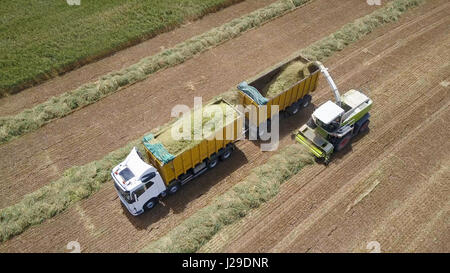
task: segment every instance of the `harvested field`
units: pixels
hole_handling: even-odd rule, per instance
[[[445,1],[429,1],[424,5],[408,13],[398,22],[384,26],[329,59],[325,62],[341,90],[361,87],[368,91],[375,103],[372,113],[371,131],[354,142],[350,148],[336,155],[329,167],[318,165],[308,166],[282,184],[277,195],[236,223],[225,227],[210,240],[204,241],[199,251],[305,252],[344,251],[366,252],[368,242],[379,241],[382,252],[395,251],[449,251],[448,224],[449,207],[448,190],[448,151],[447,138],[450,98],[448,94],[450,48],[449,43],[449,4]],[[297,22],[297,28],[288,26],[295,23],[296,15],[312,16],[308,24],[314,24],[314,16],[321,17],[317,22],[341,18],[341,26],[353,16],[357,17],[370,12],[372,8],[358,1],[349,1],[347,8],[338,5],[327,14],[329,2],[317,0],[306,6],[308,12],[300,12],[302,8],[207,52],[184,64],[156,74],[145,81],[127,88],[126,95],[115,95],[40,129],[31,135],[39,139],[48,138],[52,142],[43,146],[32,137],[26,136],[0,147],[6,152],[14,147],[19,154],[31,153],[20,145],[25,145],[30,149],[53,149],[53,162],[60,164],[58,157],[64,151],[67,161],[49,174],[51,164],[38,163],[37,158],[28,157],[44,176],[34,189],[48,182],[49,176],[58,177],[65,168],[74,164],[87,163],[144,134],[139,127],[152,128],[168,119],[156,111],[181,102],[192,104],[193,95],[203,94],[208,98],[225,91],[229,86],[257,73],[256,64],[266,67],[278,62],[300,48],[299,44],[318,40],[310,31],[315,31],[324,38],[336,24],[322,28],[309,28]],[[106,184],[96,193],[57,216],[3,243],[0,247],[1,252],[64,251],[68,241],[79,240],[83,252],[138,251],[153,243],[213,202],[216,197],[226,193],[250,174],[251,170],[268,162],[274,153],[261,153],[257,142],[238,142],[238,149],[232,160],[223,163],[183,189],[183,194],[171,196],[152,212],[138,217],[131,217],[122,207],[113,188]],[[305,122],[313,109],[309,107],[305,112],[281,121],[280,148],[295,144],[289,133]],[[134,104],[146,98],[132,91],[160,85],[160,92],[152,92],[151,118],[143,114],[151,101]],[[239,53],[252,52],[241,59],[236,56],[230,64],[223,62],[218,70],[206,65],[217,56],[232,56],[234,51]],[[332,97],[323,78],[313,96],[313,102],[317,105]],[[125,132],[106,134],[112,124],[145,119]],[[282,43],[283,39],[262,43],[260,48],[254,49],[255,37],[271,35],[275,39],[279,36],[290,42]],[[167,78],[176,79],[170,94],[176,99],[167,101]],[[191,79],[200,78],[206,74],[204,81],[193,84],[194,90],[183,87]],[[62,128],[70,128],[69,143],[57,143],[63,140]],[[15,200],[33,190],[29,187],[15,192]],[[96,112],[112,113],[98,120],[91,117]],[[51,127],[59,136],[46,137],[47,127]],[[309,34],[293,43],[292,37],[305,32]],[[4,159],[6,166],[21,166],[20,162],[11,163]],[[78,129],[84,129],[88,137],[74,133]],[[112,109],[125,103],[127,111]],[[214,76],[225,69],[228,73],[220,78]],[[5,177],[15,177],[11,168]],[[289,33],[279,35],[280,26]],[[270,50],[274,45],[281,48],[275,51]],[[38,179],[37,172],[29,176]],[[247,60],[252,57],[255,61],[250,64]],[[7,200],[5,192],[0,200]]]

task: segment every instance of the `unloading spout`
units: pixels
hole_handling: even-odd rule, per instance
[[[339,92],[337,87],[334,81],[330,75],[327,68],[321,63],[321,62],[317,61],[315,63],[319,68],[322,74],[324,75],[328,82],[332,90],[335,97],[336,103],[339,106],[341,106],[341,100]]]

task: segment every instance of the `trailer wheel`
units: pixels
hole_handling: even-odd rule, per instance
[[[336,141],[335,148],[336,151],[340,151],[344,149],[350,142],[352,138],[352,136],[350,132],[349,134],[348,134],[341,138]]]
[[[169,187],[168,192],[169,190],[169,194],[174,194],[179,190],[180,186],[180,184],[178,183],[177,183],[173,184],[173,185]]]
[[[224,152],[220,157],[221,160],[223,161],[227,159],[231,156],[232,150],[231,148],[227,147]]]
[[[215,167],[216,166],[217,166],[219,159],[216,157],[212,157],[214,158],[210,158],[208,161],[207,165],[209,169],[211,169]]]
[[[301,101],[301,107],[304,108],[308,107],[311,101],[311,97],[310,95],[306,95],[302,98],[304,99],[299,100]]]
[[[300,109],[300,104],[297,102],[293,104],[286,109],[286,111],[290,116],[294,115],[298,113]]]
[[[158,201],[158,199],[157,198],[153,198],[149,200],[144,206],[146,210],[152,209],[153,208],[157,205]]]

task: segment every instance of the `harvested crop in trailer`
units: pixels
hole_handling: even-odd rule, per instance
[[[265,94],[265,97],[272,98],[276,96],[292,86],[296,83],[305,78],[305,76],[309,75],[308,64],[303,63],[299,61],[296,61],[287,66],[287,67],[272,80],[262,92],[262,94]]]
[[[216,128],[220,128],[235,117],[236,113],[230,106],[223,102],[218,104],[207,105],[190,113],[189,115],[185,115],[174,123],[174,124],[157,135],[152,142],[160,142],[170,154],[175,155],[197,144],[210,134],[209,133],[215,132]],[[195,123],[196,118],[201,119],[201,126]],[[176,125],[176,133],[171,129]],[[187,132],[184,130],[190,130]]]

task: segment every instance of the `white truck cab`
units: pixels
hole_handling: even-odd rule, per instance
[[[153,208],[157,203],[160,196],[166,196],[166,186],[158,171],[151,165],[146,163],[135,146],[125,160],[112,169],[111,175],[114,181],[115,188],[118,192],[119,198],[132,215],[138,215],[144,212],[146,208]]]

